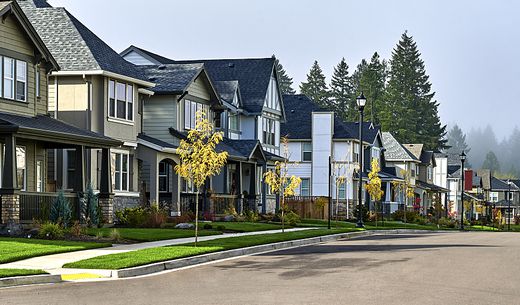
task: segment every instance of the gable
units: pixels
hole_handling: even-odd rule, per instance
[[[215,91],[211,83],[208,78],[206,73],[200,73],[190,84],[187,89],[188,93],[193,96],[206,100],[213,102],[216,102],[218,99]]]
[[[281,112],[281,98],[277,80],[274,73],[272,73],[270,79],[269,84],[267,89],[265,101],[263,107],[268,109],[277,111]]]
[[[14,15],[10,14],[3,22],[0,22],[0,38],[2,42],[1,48],[5,49],[30,56],[34,56],[34,47],[30,39]]]
[[[153,65],[158,63],[153,62],[150,60],[146,58],[137,52],[132,50],[130,52],[123,56],[123,58],[133,64],[138,65]]]

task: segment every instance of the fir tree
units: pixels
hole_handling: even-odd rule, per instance
[[[352,83],[351,82],[351,78],[348,71],[349,66],[343,57],[339,64],[334,68],[334,72],[332,77],[330,86],[331,108],[338,116],[344,120],[348,120],[348,114],[351,107],[352,107],[351,102],[354,96]]]
[[[53,223],[61,223],[65,228],[70,224],[72,217],[72,209],[69,201],[64,195],[63,190],[59,190],[57,197],[53,201],[51,207],[49,218]]]
[[[383,101],[387,76],[387,64],[385,60],[381,60],[379,55],[376,51],[372,57],[370,62],[366,67],[362,69],[359,79],[359,86],[357,94],[359,94],[362,90],[367,100],[366,110],[368,119],[376,124],[380,124],[380,113],[387,111],[384,106]]]
[[[498,159],[493,151],[489,151],[486,155],[486,157],[483,163],[482,168],[485,169],[489,169],[492,175],[500,171],[500,165]]]
[[[282,94],[294,94],[297,92],[292,88],[293,82],[293,81],[291,77],[289,77],[283,66],[275,56],[271,56],[275,59],[275,66],[278,78],[279,87]]]
[[[420,57],[421,55],[413,38],[405,32],[393,52],[390,64],[389,79],[385,99],[385,110],[381,118],[382,129],[393,132],[398,140],[402,142],[423,143],[429,149],[438,150],[446,147],[446,126],[441,124],[438,112],[438,103],[434,98],[435,93],[431,91],[431,84],[426,73],[424,62]]]
[[[303,82],[300,86],[300,92],[306,95],[314,101],[319,105],[325,108],[331,108],[328,99],[328,91],[325,79],[325,76],[317,61],[316,60],[307,75],[307,82]]]
[[[347,118],[348,121],[358,121],[359,119],[357,100],[356,100],[363,90],[361,82],[362,76],[368,68],[368,64],[366,60],[362,58],[361,63],[357,65],[356,70],[352,74],[351,78],[351,82],[353,87],[353,95],[349,102],[349,108]],[[365,106],[365,113],[367,108]]]
[[[86,212],[85,214],[88,220],[88,223],[93,226],[97,226],[100,222],[98,210],[98,199],[96,194],[95,196],[91,183],[88,183],[86,192],[85,197],[85,202]]]
[[[469,147],[466,142],[466,136],[461,129],[456,123],[449,131],[447,134],[447,144],[449,147],[446,151],[447,153],[454,154],[460,154],[463,150],[466,154],[469,153],[471,149]]]

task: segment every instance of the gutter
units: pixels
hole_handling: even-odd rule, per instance
[[[156,84],[151,82],[119,74],[103,70],[88,70],[84,71],[55,71],[50,74],[53,76],[75,76],[96,75],[100,75],[115,78],[145,86],[146,87],[152,88],[156,86]]]

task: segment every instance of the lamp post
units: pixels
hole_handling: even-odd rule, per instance
[[[363,111],[366,103],[366,99],[362,92],[357,98],[357,104],[359,112],[359,157],[358,188],[358,220],[356,226],[358,228],[363,228],[364,226],[362,216],[363,218],[362,211],[362,183],[363,161],[363,147],[362,142],[363,126]]]
[[[508,188],[507,200],[508,202],[508,210],[507,214],[508,220],[508,231],[510,231],[510,225],[511,203],[511,183],[510,179],[507,180]]]
[[[466,155],[463,150],[461,154],[460,153],[461,165],[461,180],[462,184],[461,191],[461,218],[460,229],[463,230],[464,230],[464,178],[465,174],[464,169],[464,164],[466,157]]]

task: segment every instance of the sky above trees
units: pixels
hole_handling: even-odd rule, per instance
[[[368,61],[374,52],[378,52],[382,59],[389,59],[393,49],[406,29],[413,36],[422,55],[436,98],[440,102],[439,112],[442,122],[449,124],[457,123],[464,131],[491,124],[499,139],[507,137],[520,120],[520,107],[515,90],[519,81],[520,62],[513,59],[520,53],[520,42],[516,38],[520,33],[520,19],[516,16],[520,10],[520,1],[503,1],[443,0],[417,1],[412,0],[390,1],[367,0],[363,1],[290,1],[268,0],[256,1],[210,0],[188,1],[152,0],[145,2],[116,0],[112,1],[100,0],[49,0],[53,6],[64,6],[117,51],[121,51],[131,43],[176,59],[238,57],[268,57],[275,53],[298,89],[314,61],[318,60],[329,83],[334,67],[344,58],[351,68],[356,67],[364,57]]]

